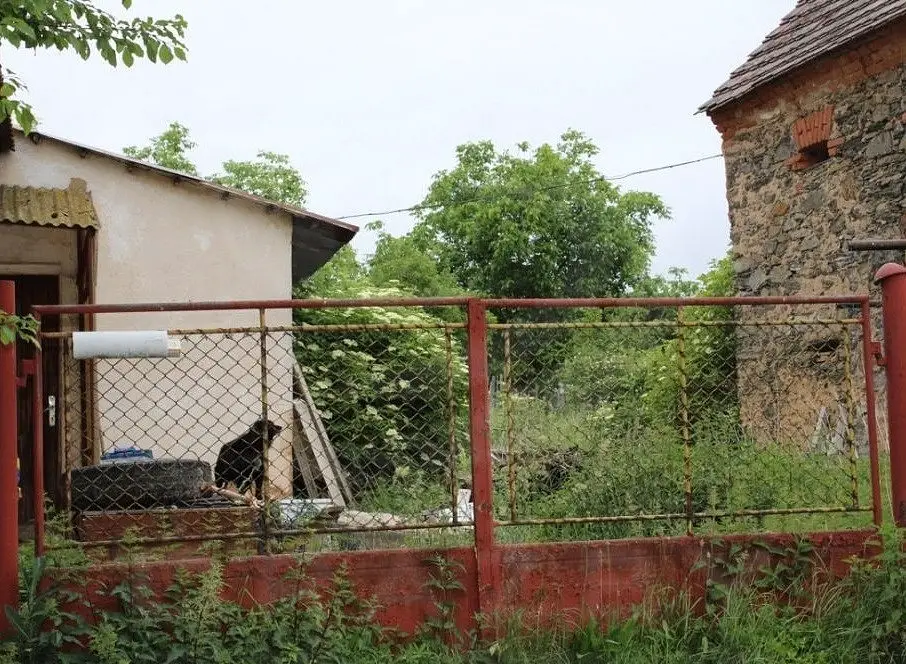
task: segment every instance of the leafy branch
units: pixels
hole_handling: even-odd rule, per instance
[[[14,315],[0,310],[0,345],[6,345],[15,343],[18,338],[35,346],[40,347],[40,343],[38,338],[39,324],[37,320],[31,315],[23,316]]]
[[[167,64],[175,60],[186,60],[185,32],[188,24],[180,13],[170,19],[136,18],[129,20],[119,18],[107,11],[98,8],[90,0],[0,0],[0,44],[8,44],[16,48],[41,49],[55,48],[59,51],[74,51],[84,60],[88,60],[95,52],[114,68],[121,63],[130,68],[137,59],[144,58],[152,62]],[[37,124],[31,105],[15,97],[25,87],[15,73],[3,68],[0,89],[0,122],[12,117],[27,134]],[[133,0],[120,0],[124,9],[129,10]]]

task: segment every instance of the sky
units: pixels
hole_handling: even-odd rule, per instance
[[[3,63],[24,79],[40,122],[38,130],[113,151],[145,142],[175,120],[188,126],[198,146],[192,156],[203,173],[214,173],[225,159],[251,159],[259,149],[287,153],[309,185],[308,209],[334,217],[402,208],[421,202],[436,171],[454,166],[456,145],[489,138],[502,150],[519,142],[552,143],[569,127],[583,131],[601,148],[596,163],[607,177],[720,153],[720,138],[707,116],[694,112],[795,5],[795,0],[531,0],[225,0],[134,0],[130,15],[186,16],[188,62],[163,66],[142,62],[114,70],[99,58],[86,62],[70,53],[3,50]],[[672,219],[655,223],[656,250],[651,269],[659,274],[676,265],[699,275],[730,246],[723,164],[720,159],[621,180],[621,188],[656,192],[672,210]],[[404,214],[377,216],[394,235],[406,232],[415,220]],[[363,227],[352,245],[363,255],[373,249],[374,235],[364,230],[367,218],[353,221]],[[118,1],[99,0],[96,5],[120,12]]]

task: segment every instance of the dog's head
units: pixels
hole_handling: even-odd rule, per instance
[[[269,442],[273,440],[283,429],[283,427],[272,422],[272,421],[259,418],[252,427],[252,431]]]

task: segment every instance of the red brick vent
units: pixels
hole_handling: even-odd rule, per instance
[[[836,154],[843,140],[839,138],[831,140],[834,115],[834,106],[829,106],[822,110],[815,112],[796,121],[793,126],[793,136],[798,152],[786,162],[794,170],[799,170],[810,167],[825,161]]]

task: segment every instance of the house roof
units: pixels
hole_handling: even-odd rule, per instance
[[[782,19],[779,26],[766,37],[761,45],[749,55],[747,61],[733,72],[728,80],[715,91],[711,99],[698,110],[710,112],[742,98],[761,86],[785,75],[798,68],[889,24],[898,19],[906,16],[906,0],[798,0],[796,7]]]
[[[330,260],[339,249],[348,244],[359,230],[357,226],[300,208],[271,201],[236,189],[211,182],[200,177],[183,173],[141,161],[128,156],[107,151],[41,132],[32,132],[26,137],[37,144],[46,140],[76,151],[81,154],[91,154],[119,162],[128,168],[157,173],[195,186],[226,199],[236,199],[246,201],[269,212],[281,212],[289,214],[292,219],[292,278],[294,283],[309,276]],[[20,139],[26,138],[22,130],[14,129],[15,138]]]
[[[85,181],[74,177],[66,189],[7,185],[0,184],[0,222],[58,227],[79,228],[98,228],[98,217]]]

